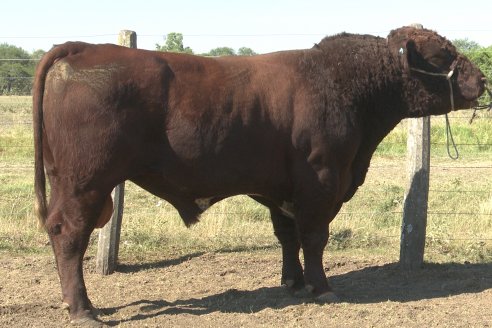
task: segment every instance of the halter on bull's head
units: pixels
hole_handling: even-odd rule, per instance
[[[433,31],[411,27],[403,27],[398,29],[391,31],[388,37],[388,44],[392,53],[398,57],[407,78],[408,90],[425,90],[427,93],[419,92],[412,96],[421,100],[414,103],[419,104],[413,109],[409,116],[419,116],[433,114],[444,114],[454,109],[469,108],[475,104],[477,98],[485,91],[485,76],[479,69],[464,56],[458,53],[455,47],[447,40]]]

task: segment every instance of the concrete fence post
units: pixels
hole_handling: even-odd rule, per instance
[[[113,215],[109,222],[100,230],[99,234],[98,247],[96,261],[96,269],[100,274],[107,275],[113,273],[116,268],[118,256],[121,227],[123,213],[124,195],[124,182],[115,188],[112,193],[113,201]],[[135,48],[137,47],[137,36],[135,32],[126,30],[122,30],[119,34],[118,39],[118,44],[126,47]]]

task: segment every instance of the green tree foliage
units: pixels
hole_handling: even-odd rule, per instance
[[[235,55],[244,56],[250,56],[258,54],[256,53],[250,48],[246,47],[242,47],[238,49],[237,54],[236,52],[233,48],[227,47],[218,47],[211,50],[207,53],[201,54],[204,56],[218,57],[221,56],[237,56]]]
[[[5,44],[0,44],[0,95],[7,95],[12,94],[21,95],[25,95],[30,93],[36,62],[32,58],[30,54],[21,48],[4,43]]]
[[[189,47],[184,47],[183,38],[184,40],[183,34],[174,32],[167,34],[165,43],[164,45],[156,44],[156,50],[160,51],[182,53],[186,53],[193,54],[193,50]],[[218,47],[211,50],[207,53],[200,54],[203,56],[210,56],[214,57],[223,56],[235,56],[236,52],[233,48],[227,47]],[[243,47],[238,50],[237,55],[246,56],[251,56],[256,54],[251,48]]]
[[[203,55],[207,56],[211,56],[215,57],[222,56],[234,56],[236,55],[235,50],[229,47],[218,47],[213,49],[208,53]]]
[[[452,41],[452,42],[459,52],[463,54],[469,53],[470,51],[474,51],[480,49],[481,47],[477,42],[467,39],[469,38],[466,38],[462,39],[457,39]]]
[[[186,53],[193,54],[192,48],[188,47],[184,47],[183,42],[183,35],[180,33],[173,32],[168,34],[167,33],[165,44],[163,45],[156,44],[156,50],[161,51],[169,52]]]
[[[252,48],[245,47],[241,47],[240,49],[239,47],[237,54],[241,56],[251,56],[256,55],[258,54],[251,49]]]
[[[469,59],[478,66],[491,82],[492,80],[492,46],[484,47],[470,52],[466,54]]]
[[[34,51],[31,55],[31,58],[35,60],[40,60],[42,56],[46,53],[44,50],[39,49],[39,50]]]

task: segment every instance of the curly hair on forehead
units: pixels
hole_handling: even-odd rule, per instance
[[[416,44],[427,45],[431,44],[434,45],[440,45],[440,47],[452,52],[456,52],[455,46],[448,40],[444,37],[440,35],[436,32],[432,30],[426,29],[420,29],[410,26],[406,26],[390,31],[387,38],[388,42],[391,40],[398,43],[407,41],[412,39]]]

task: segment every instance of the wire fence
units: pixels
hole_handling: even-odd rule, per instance
[[[476,137],[474,141],[456,142],[459,149],[470,149],[462,154],[460,160],[456,162],[443,159],[442,152],[436,151],[447,146],[445,142],[432,140],[430,198],[428,220],[431,240],[450,241],[490,242],[492,238],[492,141],[485,133],[473,133]],[[389,221],[388,217],[392,218],[392,224],[397,228],[402,215],[403,191],[405,184],[405,155],[406,141],[401,138],[396,141],[392,139],[385,140],[376,154],[368,174],[365,184],[352,200],[343,207],[335,221],[340,220],[339,229],[348,226],[355,230],[349,221],[363,221],[365,217],[377,221]],[[29,97],[20,101],[16,97],[0,99],[0,171],[11,176],[24,176],[33,170],[31,129],[32,123]],[[0,94],[13,94],[23,89],[22,93],[28,95],[34,77],[21,74],[13,68],[18,64],[35,66],[37,59],[0,59],[0,63],[12,68],[7,78],[0,78]],[[256,38],[315,37],[320,39],[327,35],[322,33],[310,34],[191,34],[184,34],[184,38]],[[463,231],[453,235],[436,233],[432,229],[446,219],[473,223],[480,220],[481,232],[474,228],[472,235]],[[116,40],[118,34],[56,36],[0,36],[0,40],[11,41],[21,39],[55,39],[59,40],[90,39],[95,41],[109,37]],[[0,194],[0,203],[19,204],[24,199],[33,195],[14,192]],[[227,210],[215,210],[212,215],[221,215],[246,217],[252,213],[231,208]],[[397,241],[400,237],[400,233],[393,233],[399,229],[392,229],[390,233],[384,231],[377,237]],[[450,119],[460,125],[469,120],[470,116],[457,115],[452,113]],[[165,38],[165,34],[139,34],[139,38]],[[492,115],[481,115],[478,119],[490,126]],[[137,211],[152,214],[155,209],[146,209],[139,207]],[[406,126],[403,122],[395,129],[405,131]],[[386,34],[390,31],[377,31],[369,34]],[[384,151],[383,147],[400,148],[396,150]],[[439,123],[438,117],[432,121]],[[473,125],[471,131],[479,125]]]
[[[223,44],[223,39],[238,39],[261,38],[268,39],[272,41],[279,38],[321,38],[335,34],[328,32],[320,32],[318,33],[182,33],[185,40],[189,38],[210,39],[215,39],[218,44]],[[44,40],[48,43],[54,40],[61,42],[68,40],[85,40],[95,42],[107,42],[107,40],[117,40],[118,33],[103,33],[101,34],[84,34],[62,35],[26,35],[22,36],[14,35],[0,35],[1,42],[18,42],[28,40]],[[169,31],[161,33],[150,33],[138,34],[139,40],[165,40],[168,34],[177,31]],[[460,30],[440,30],[439,33],[460,32],[470,32],[491,33],[492,29],[486,30],[477,30],[471,29],[466,31]],[[365,34],[384,36],[388,35],[391,30],[380,30],[376,31],[367,31],[363,33]],[[491,45],[483,44],[482,46],[487,47]]]
[[[430,200],[428,210],[428,243],[466,242],[492,244],[492,143],[485,132],[473,130],[481,128],[478,124],[467,125],[468,133],[474,133],[482,138],[472,142],[457,142],[459,148],[490,147],[485,150],[467,152],[457,161],[448,160],[442,155],[436,156],[437,149],[446,147],[446,143],[432,141],[431,164]],[[400,236],[398,231],[402,214],[403,193],[405,186],[405,151],[398,151],[390,155],[377,151],[364,184],[351,201],[344,205],[334,222],[334,231],[348,229],[355,231],[354,222],[372,221],[389,223],[393,228],[383,228],[377,238],[398,243]],[[33,159],[31,108],[31,97],[5,97],[0,97],[0,168],[1,176],[8,176],[8,179],[20,179],[33,173]],[[29,194],[13,191],[0,194],[0,202],[8,206],[10,212],[14,213],[16,205],[26,212],[25,198],[33,198],[32,190]],[[241,211],[234,208],[212,210],[210,215],[238,216],[246,219],[253,213]],[[131,208],[131,203],[126,215],[131,216],[137,211],[142,215],[156,215],[155,206]],[[461,223],[463,228],[453,232],[447,232],[439,227],[452,221]],[[381,146],[398,145],[405,149],[406,140],[396,141],[384,140]],[[491,116],[485,115],[479,118],[482,125],[492,126]],[[406,129],[406,122],[401,122],[392,133],[403,133]],[[458,123],[468,119],[467,115],[452,115]],[[431,125],[440,125],[443,119],[437,117],[432,119]],[[159,215],[174,211],[167,207],[160,210]],[[261,216],[269,216],[266,210]],[[157,199],[148,202],[157,204]]]

